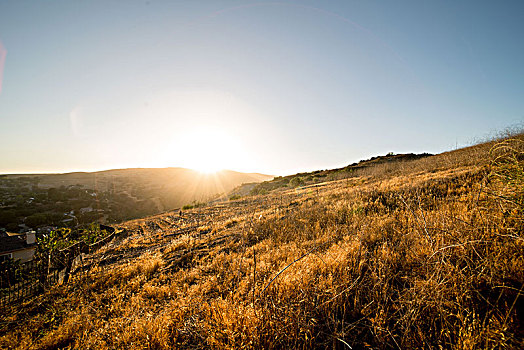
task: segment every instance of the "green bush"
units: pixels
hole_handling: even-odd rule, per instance
[[[201,202],[192,202],[194,203],[184,205],[182,208],[183,210],[194,209],[192,208],[197,208],[201,207],[205,205],[205,203]]]
[[[293,177],[290,182],[290,184],[292,187],[296,187],[304,185],[304,179],[302,177],[296,176],[298,177]]]

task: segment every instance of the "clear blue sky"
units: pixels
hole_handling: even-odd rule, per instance
[[[337,167],[387,152],[442,152],[524,121],[524,1],[210,1],[5,1],[0,2],[0,129],[0,173],[86,171],[115,168],[175,166],[205,168],[206,164],[236,170],[280,174]]]

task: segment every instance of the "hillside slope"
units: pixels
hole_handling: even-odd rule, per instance
[[[379,156],[351,164],[345,167],[336,169],[319,170],[311,172],[298,173],[293,175],[281,176],[259,183],[247,183],[239,186],[229,193],[229,196],[242,196],[248,194],[264,194],[269,191],[280,190],[285,190],[291,188],[309,186],[325,182],[350,178],[361,176],[364,173],[375,170],[380,167],[385,168],[396,168],[405,166],[412,161],[432,156],[433,155],[428,153],[416,154],[395,154],[391,153],[384,156]]]
[[[170,213],[124,223],[129,236],[117,239],[84,260],[83,273],[78,272],[69,284],[51,289],[44,295],[2,313],[0,347],[47,349],[62,347],[90,349],[121,348],[270,348],[449,348],[453,349],[522,348],[524,332],[524,243],[523,234],[524,186],[524,136],[516,135],[511,139],[483,144],[395,165],[377,164],[351,178],[322,183],[312,187],[275,191],[179,213]]]

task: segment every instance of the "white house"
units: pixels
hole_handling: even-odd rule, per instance
[[[0,262],[8,259],[19,260],[23,263],[26,262],[31,261],[36,251],[36,236],[34,231],[30,231],[23,234],[11,234],[5,233],[0,235]]]

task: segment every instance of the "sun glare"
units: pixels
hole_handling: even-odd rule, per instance
[[[188,168],[193,169],[203,174],[212,174],[227,168],[236,168],[241,162],[240,148],[235,140],[225,132],[217,129],[199,129],[186,132],[183,137],[179,140],[178,152],[182,159],[181,164]]]
[[[213,164],[203,164],[200,166],[195,166],[194,165],[193,170],[195,170],[202,174],[207,175],[215,174],[216,173],[223,169]]]

